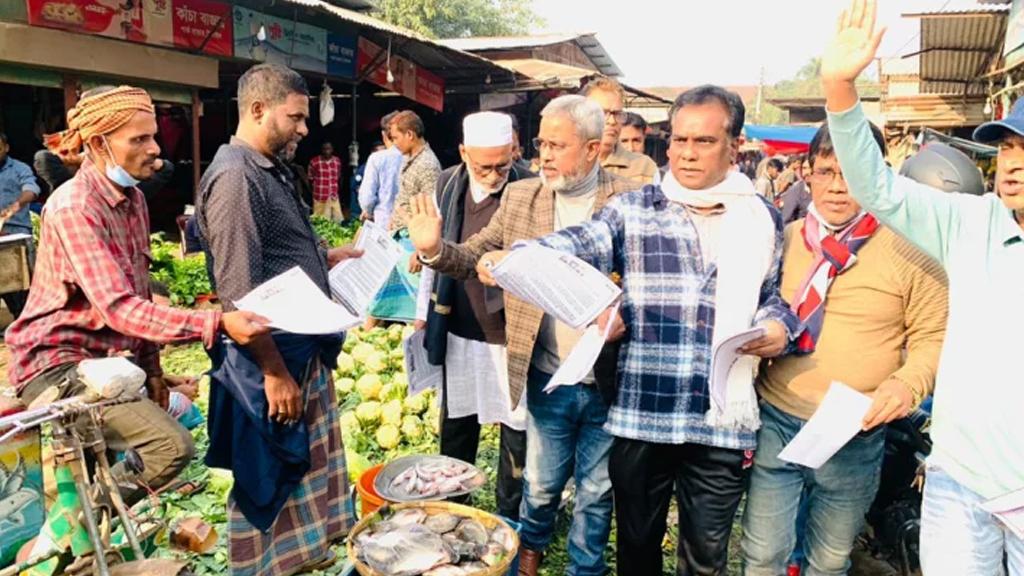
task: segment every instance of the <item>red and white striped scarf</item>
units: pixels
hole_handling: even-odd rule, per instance
[[[857,261],[856,253],[872,236],[879,227],[878,221],[871,215],[863,212],[842,228],[831,234],[822,231],[826,226],[812,205],[805,219],[803,231],[803,239],[806,247],[814,255],[814,261],[796,293],[791,306],[805,327],[797,342],[799,353],[810,353],[814,351],[823,326],[825,301],[829,289],[835,277],[850,269]]]

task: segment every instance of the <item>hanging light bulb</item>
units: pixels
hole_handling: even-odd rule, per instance
[[[395,80],[394,76],[391,70],[389,68],[386,75],[386,79],[389,84],[394,82]]]
[[[389,84],[393,83],[395,79],[390,67],[391,45],[391,39],[389,36],[387,53],[386,60],[386,68],[387,70],[386,79]]]
[[[983,112],[986,116],[991,115],[993,110],[992,105],[991,98],[987,98],[984,105],[983,110]]]
[[[267,37],[267,33],[264,25],[261,24],[256,36],[258,41],[262,42],[266,41]]]

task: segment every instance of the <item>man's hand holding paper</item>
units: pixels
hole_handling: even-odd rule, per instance
[[[601,272],[575,256],[537,244],[526,244],[508,253],[492,253],[484,255],[478,268],[486,268],[497,284],[511,294],[537,307],[575,329],[582,329],[591,323],[621,295],[621,290]],[[506,254],[496,262],[492,260],[501,254]]]

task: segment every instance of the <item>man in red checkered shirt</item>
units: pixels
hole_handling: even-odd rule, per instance
[[[5,339],[11,353],[9,380],[26,404],[54,386],[63,398],[80,394],[85,390],[75,369],[81,360],[128,353],[146,373],[149,398],[103,409],[104,434],[109,447],[116,450],[136,449],[146,466],[141,478],[154,489],[169,482],[188,464],[194,451],[190,434],[165,412],[169,388],[182,381],[162,372],[159,356],[160,344],[199,341],[210,347],[219,331],[242,343],[269,332],[264,319],[247,312],[190,311],[154,304],[149,286],[149,217],[144,195],[135,185],[152,176],[160,149],[155,140],[157,122],[149,95],[141,89],[125,86],[96,88],[85,93],[77,106],[68,112],[68,130],[47,138],[47,145],[65,159],[86,152],[78,173],[55,191],[44,208],[35,272],[26,307],[18,320],[7,331]]]
[[[313,214],[339,222],[345,218],[339,199],[339,185],[342,169],[340,159],[333,154],[333,146],[331,142],[324,142],[321,151],[321,155],[313,158],[310,162],[308,170],[308,176],[313,188]]]

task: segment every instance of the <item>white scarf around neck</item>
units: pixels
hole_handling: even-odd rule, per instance
[[[698,208],[708,208],[720,205],[725,206],[719,236],[715,301],[715,324],[713,330],[710,384],[714,386],[713,371],[720,343],[729,338],[752,327],[760,302],[761,287],[771,267],[775,248],[775,224],[768,208],[757,194],[752,182],[742,173],[730,171],[723,182],[701,191],[683,187],[668,170],[661,185],[663,194],[671,201]],[[710,394],[711,405],[704,420],[711,426],[755,431],[760,427],[759,411],[753,382],[760,358],[748,355],[739,357],[730,369],[725,384],[725,406],[718,405],[714,394]]]

